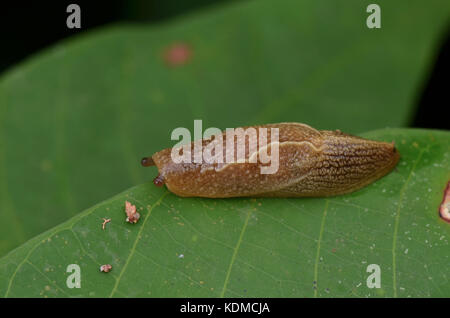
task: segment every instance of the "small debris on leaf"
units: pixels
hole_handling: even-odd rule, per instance
[[[102,229],[105,230],[106,224],[112,221],[110,220],[112,219],[101,218],[104,220],[102,224]]]
[[[100,267],[100,271],[103,272],[107,273],[111,271],[112,270],[112,266],[110,264],[106,264],[101,266]]]
[[[125,211],[127,215],[126,222],[133,223],[133,224],[137,223],[140,217],[140,214],[136,212],[136,206],[127,201],[125,203]]]
[[[443,201],[442,202],[440,206],[439,213],[442,219],[447,222],[450,223],[450,181],[448,181],[447,185],[444,191]]]

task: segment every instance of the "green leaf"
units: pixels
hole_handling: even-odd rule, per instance
[[[437,40],[446,24],[450,7],[448,1],[386,1],[378,1],[382,9],[382,29],[371,30],[366,27],[368,1],[356,0],[338,4],[330,1],[287,1],[275,6],[271,0],[241,2],[193,13],[180,19],[158,25],[115,25],[62,42],[13,69],[0,79],[0,255],[30,238],[68,219],[79,211],[130,187],[147,181],[155,172],[140,170],[139,158],[171,145],[170,132],[178,126],[192,128],[194,119],[203,119],[205,127],[227,128],[253,124],[286,121],[305,122],[319,129],[340,129],[345,132],[355,133],[388,126],[406,126],[411,113],[414,100],[432,61]],[[192,51],[192,57],[184,66],[168,67],[164,61],[163,54],[173,43],[186,43]]]
[[[151,296],[156,297],[343,297],[347,296],[428,297],[450,297],[450,284],[449,253],[450,225],[439,218],[438,211],[446,184],[450,177],[450,132],[424,130],[386,129],[363,134],[368,138],[386,141],[395,141],[401,156],[398,166],[392,173],[361,190],[348,195],[328,198],[266,199],[219,199],[180,198],[150,183],[132,188],[83,212],[68,221],[29,241],[0,260],[0,295],[11,297],[81,296],[92,297],[124,296],[129,297]],[[66,288],[66,266],[77,263],[81,268],[81,289]],[[381,270],[381,288],[369,289],[365,283],[369,275],[366,271],[369,264],[378,264]],[[124,203],[126,199],[136,205],[141,215],[140,221],[133,225],[125,222]],[[100,264],[111,264],[113,268],[110,273],[100,273]],[[103,232],[101,226],[102,218],[112,218]]]

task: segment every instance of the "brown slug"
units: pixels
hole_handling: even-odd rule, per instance
[[[298,123],[281,123],[239,128],[246,132],[253,132],[244,135],[245,150],[240,150],[227,141],[239,139],[226,131],[216,135],[212,138],[200,140],[183,146],[165,149],[141,160],[143,166],[156,165],[160,173],[154,180],[155,185],[161,186],[165,184],[171,192],[183,197],[227,198],[232,197],[316,197],[337,195],[355,191],[386,175],[396,166],[400,156],[393,143],[374,141],[350,135],[337,131],[317,130],[307,125]],[[218,160],[210,162],[190,160],[176,163],[173,159],[173,153],[184,154],[187,159],[198,158],[199,153],[204,155],[208,151]],[[269,152],[274,155],[270,164],[278,169],[273,172],[262,172],[268,165],[267,157]],[[253,147],[256,139],[259,141],[257,149]],[[227,160],[230,156],[234,158],[234,163]],[[223,153],[218,152],[223,147]],[[213,143],[215,148],[211,151]]]

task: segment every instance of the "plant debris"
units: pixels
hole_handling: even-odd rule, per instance
[[[106,224],[112,221],[110,220],[112,219],[108,219],[104,218],[102,219],[104,220],[102,224],[102,229],[105,230]]]
[[[101,265],[100,267],[100,271],[103,272],[107,273],[111,271],[112,270],[112,266],[109,264],[104,264],[106,265]]]
[[[125,212],[127,215],[126,222],[133,223],[137,223],[140,217],[140,214],[136,212],[136,206],[127,201],[125,203]]]

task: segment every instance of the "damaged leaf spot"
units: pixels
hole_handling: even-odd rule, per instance
[[[101,265],[100,267],[100,271],[103,272],[107,273],[111,271],[112,270],[112,266],[109,264],[104,264],[106,265]]]
[[[140,217],[140,214],[136,212],[136,206],[127,201],[125,203],[125,212],[127,216],[126,221],[126,222],[133,223],[133,224],[137,223]]]
[[[165,50],[163,55],[164,59],[164,60],[168,66],[174,67],[183,65],[187,63],[192,57],[192,51],[190,47],[186,44],[184,43],[174,43]]]
[[[450,223],[450,181],[448,181],[447,185],[444,191],[443,201],[442,202],[439,209],[439,213],[441,218],[445,221],[449,223]]]

